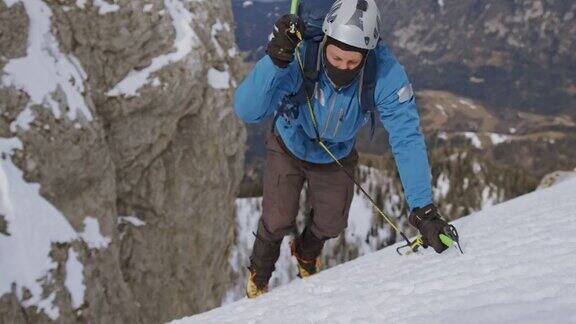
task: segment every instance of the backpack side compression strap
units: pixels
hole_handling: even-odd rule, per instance
[[[304,72],[303,85],[299,92],[303,90],[305,91],[305,95],[308,95],[311,99],[314,95],[315,88],[319,78],[319,74],[318,57],[320,46],[322,38],[320,37],[318,38],[314,38],[307,41],[306,46],[304,60]],[[306,97],[303,102],[301,103],[305,103]]]
[[[374,135],[375,129],[375,98],[376,76],[377,69],[376,62],[376,55],[372,49],[368,54],[366,61],[366,65],[364,68],[364,73],[362,83],[362,89],[360,101],[361,109],[363,114],[370,113],[370,122],[371,124],[370,139],[372,139]]]

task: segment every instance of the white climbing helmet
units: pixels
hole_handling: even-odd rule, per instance
[[[363,49],[374,49],[377,45],[380,35],[379,31],[380,25],[380,19],[379,10],[374,0],[337,0],[333,5],[325,18],[322,29],[326,35],[346,44]]]

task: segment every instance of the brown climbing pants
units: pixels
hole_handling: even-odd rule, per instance
[[[293,231],[299,208],[300,195],[304,182],[308,181],[309,204],[314,214],[307,226],[314,236],[321,240],[337,237],[347,226],[348,215],[354,191],[354,183],[336,163],[324,164],[314,164],[299,159],[292,155],[284,145],[280,137],[273,132],[269,132],[266,141],[266,166],[263,185],[263,210],[258,229],[258,236],[267,241],[277,241]],[[352,176],[358,161],[358,155],[355,148],[350,155],[340,161]]]

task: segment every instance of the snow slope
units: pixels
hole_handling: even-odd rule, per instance
[[[461,237],[464,255],[452,248],[439,256],[429,249],[419,254],[403,257],[396,255],[393,246],[325,271],[305,280],[297,280],[273,290],[266,295],[254,300],[244,299],[208,312],[172,322],[182,324],[203,323],[445,323],[576,323],[576,215],[576,178],[546,189],[535,192],[484,210],[455,222]]]

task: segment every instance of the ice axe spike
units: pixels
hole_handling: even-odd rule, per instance
[[[459,241],[459,236],[454,226],[449,224],[449,225],[445,226],[443,230],[444,233],[440,234],[439,237],[441,242],[448,247],[450,247],[456,244],[459,250],[462,254],[464,254],[461,248]]]

